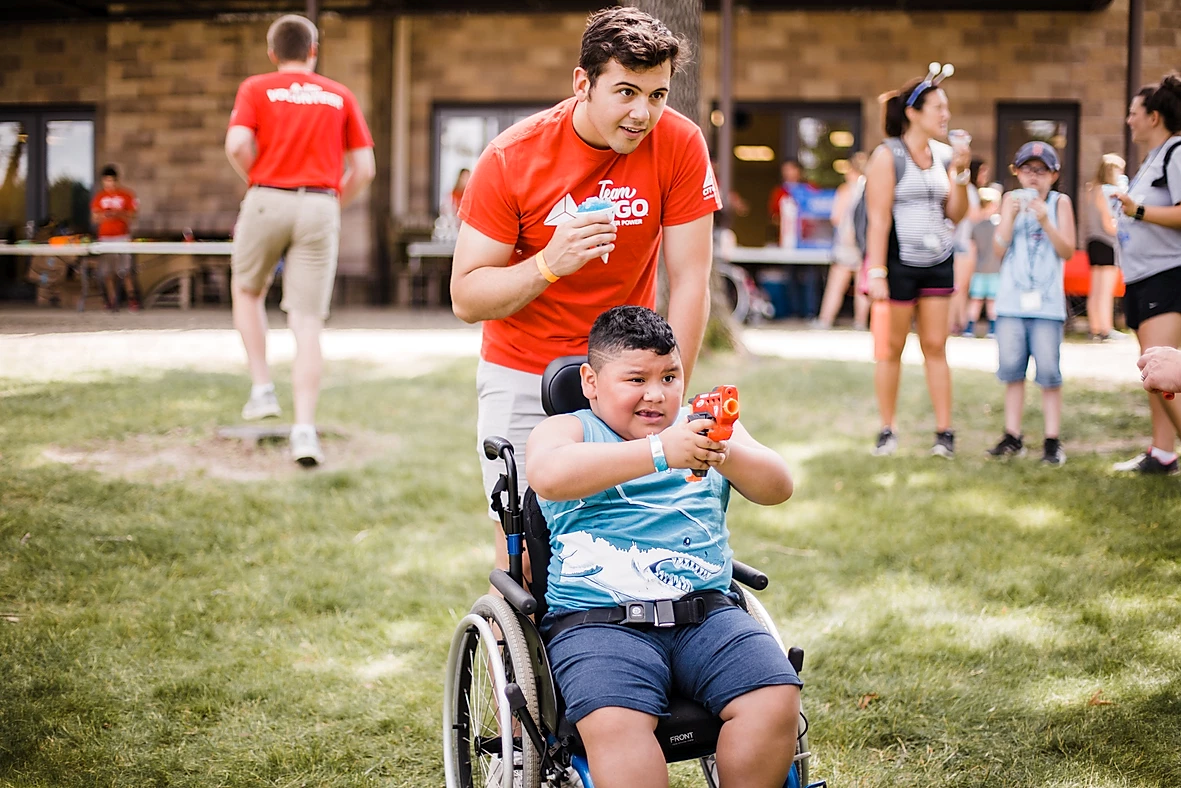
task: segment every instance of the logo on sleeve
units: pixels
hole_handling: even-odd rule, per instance
[[[717,193],[717,189],[715,177],[712,166],[707,166],[705,179],[703,185],[702,195],[704,200],[716,199]]]

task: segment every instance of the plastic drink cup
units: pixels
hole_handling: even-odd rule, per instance
[[[1023,211],[1027,209],[1029,204],[1034,200],[1038,198],[1037,190],[1032,188],[1021,188],[1012,191],[1013,199],[1017,202],[1019,209]]]
[[[966,148],[970,146],[972,140],[971,136],[965,129],[953,129],[948,131],[948,139],[949,143],[952,147],[957,149]]]
[[[588,216],[596,221],[608,222],[613,224],[616,206],[612,201],[599,197],[592,197],[583,201],[576,209],[579,216]],[[604,265],[608,262],[609,253],[605,253],[601,255]]]

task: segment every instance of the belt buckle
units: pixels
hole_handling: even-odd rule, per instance
[[[626,616],[625,623],[629,625],[651,624],[655,624],[655,617],[653,603],[646,601],[632,601],[625,604],[625,610]]]
[[[666,599],[658,600],[654,603],[655,615],[655,619],[654,623],[656,627],[671,627],[675,626],[675,612],[672,600]]]

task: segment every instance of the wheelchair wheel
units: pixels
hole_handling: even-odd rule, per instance
[[[800,786],[809,786],[810,754],[808,739],[808,722],[803,709],[803,700],[801,697],[801,707],[797,739],[797,750],[794,761]],[[788,651],[771,617],[759,600],[749,589],[740,586],[746,609],[775,640],[786,655]]]
[[[453,638],[447,664],[443,718],[444,758],[447,788],[538,788],[540,781],[540,756],[511,714],[505,695],[506,685],[515,681],[524,693],[527,710],[535,721],[538,717],[537,689],[524,633],[516,612],[502,598],[486,595],[477,600],[469,614],[462,619]]]

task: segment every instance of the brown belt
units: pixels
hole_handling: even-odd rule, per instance
[[[307,186],[290,187],[255,184],[256,188],[260,188],[293,192],[324,194],[328,194],[333,196],[337,196],[337,191],[331,188]]]

